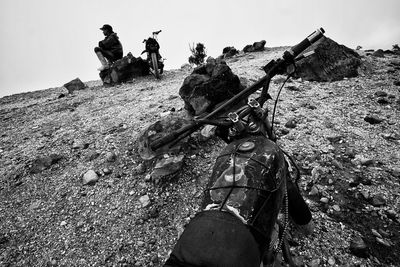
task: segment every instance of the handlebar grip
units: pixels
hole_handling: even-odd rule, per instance
[[[303,41],[289,49],[288,51],[293,58],[297,57],[300,53],[301,53],[307,48],[321,38],[325,32],[323,28],[320,28],[315,31],[306,38]]]

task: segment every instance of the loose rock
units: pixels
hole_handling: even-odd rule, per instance
[[[367,258],[369,253],[368,250],[367,244],[365,242],[361,237],[356,237],[352,239],[350,243],[350,249],[351,253],[358,257]]]
[[[94,170],[88,170],[83,176],[83,180],[82,178],[83,184],[84,185],[91,185],[95,184],[98,180],[99,178],[97,174]]]
[[[150,205],[150,199],[148,195],[145,195],[141,197],[140,196],[139,201],[141,205],[141,207],[145,208],[146,207],[149,205]]]

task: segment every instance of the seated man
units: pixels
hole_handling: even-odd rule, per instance
[[[120,43],[119,38],[115,32],[113,32],[113,28],[110,25],[106,24],[99,30],[102,30],[104,35],[105,35],[105,39],[99,42],[99,46],[94,48],[94,50],[100,61],[102,65],[98,70],[101,71],[105,69],[109,68],[109,63],[112,63],[117,60],[123,58],[123,50],[121,42]]]

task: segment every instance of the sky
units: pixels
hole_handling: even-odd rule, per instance
[[[359,45],[366,49],[391,49],[393,44],[400,44],[400,0],[394,0],[301,0],[205,0],[201,1],[183,0],[155,0],[149,1],[127,0],[110,1],[100,0],[0,0],[0,97],[35,90],[58,87],[78,77],[83,81],[99,80],[97,69],[100,64],[93,50],[104,37],[99,28],[104,24],[111,24],[119,37],[124,49],[124,55],[130,52],[137,58],[144,49],[143,39],[148,38],[154,30],[162,30],[158,38],[161,47],[160,52],[165,59],[165,69],[176,69],[187,62],[190,53],[189,46],[199,42],[204,43],[209,56],[216,57],[222,54],[222,49],[227,46],[233,46],[241,51],[245,45],[265,39],[267,47],[295,45],[320,26],[324,28],[328,37],[353,49]]]

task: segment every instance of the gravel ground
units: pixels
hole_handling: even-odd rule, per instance
[[[0,101],[0,266],[162,266],[184,226],[196,212],[215,159],[225,144],[216,138],[200,143],[194,137],[190,140],[183,167],[178,174],[157,184],[152,183],[149,175],[154,167],[152,163],[141,160],[137,152],[137,138],[143,130],[169,112],[179,112],[184,108],[178,92],[184,78],[191,74],[189,69],[166,71],[159,81],[150,76],[136,79],[132,83],[106,88],[98,81],[87,82],[88,88],[68,95],[62,87],[4,97]],[[358,77],[335,82],[323,83],[290,80],[281,94],[276,117],[276,128],[279,145],[296,158],[303,173],[300,186],[313,212],[316,228],[308,239],[295,234],[291,237],[292,251],[297,263],[308,266],[397,266],[400,261],[400,186],[400,88],[399,84],[400,58],[390,54],[383,58],[375,58],[362,53],[365,67]],[[271,59],[279,57],[285,48],[272,48],[264,52],[243,54],[226,60],[229,65],[247,86],[263,76],[261,68]],[[361,236],[368,248],[365,257],[357,257],[350,252],[350,242]],[[89,169],[98,173],[98,181],[91,185],[84,185],[81,178]],[[276,77],[271,84],[271,96],[275,95],[283,77]],[[295,122],[295,128],[288,128],[283,125],[290,120]]]

